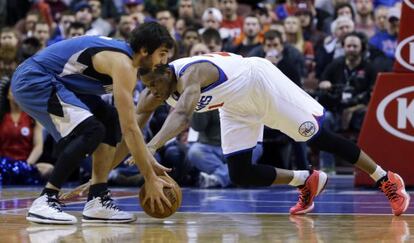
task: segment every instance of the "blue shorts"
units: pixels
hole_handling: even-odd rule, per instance
[[[112,113],[109,117],[116,118],[116,132],[120,133],[119,124],[115,108],[103,102],[98,95],[82,95],[76,94],[65,87],[63,83],[59,81],[57,76],[49,72],[42,66],[31,59],[28,59],[17,68],[12,78],[11,86],[12,92],[16,101],[22,109],[32,117],[41,123],[45,128],[53,137],[57,141],[71,133],[73,129],[83,121],[94,114],[93,110],[103,111],[102,106],[104,106],[105,113]],[[107,112],[107,106],[111,112]],[[120,137],[119,133],[116,137]]]

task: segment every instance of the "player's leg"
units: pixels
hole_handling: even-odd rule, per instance
[[[405,190],[404,183],[400,176],[392,172],[386,172],[365,153],[352,142],[322,129],[319,131],[323,117],[323,108],[320,104],[298,87],[294,85],[288,78],[270,64],[266,62],[264,70],[261,74],[263,82],[268,85],[268,89],[271,94],[279,94],[269,98],[270,108],[266,111],[265,124],[269,126],[280,130],[292,138],[297,141],[307,141],[312,138],[311,143],[322,150],[338,155],[370,175],[380,186],[381,190],[385,193],[389,200],[394,214],[399,215],[405,211],[408,206],[410,198],[408,194]],[[278,77],[277,85],[271,84],[273,77]]]
[[[93,162],[91,184],[88,195],[88,200],[84,208],[82,222],[99,223],[125,223],[135,221],[136,219],[134,215],[123,211],[119,209],[112,199],[107,186],[107,181],[108,175],[112,168],[112,162],[115,150],[115,147],[105,144],[100,144],[93,154]]]
[[[107,184],[108,176],[113,167],[113,162],[117,145],[121,139],[121,131],[116,108],[104,102],[100,97],[91,95],[78,95],[79,99],[85,104],[86,104],[95,117],[105,126],[105,135],[101,143],[92,155],[92,175],[88,197],[83,213],[83,222],[108,223],[112,222],[123,223],[135,221],[136,218],[131,214],[120,210],[116,205],[112,199]]]
[[[410,198],[409,194],[406,192],[403,179],[397,174],[390,171],[386,171],[382,168],[353,142],[338,135],[330,132],[322,128],[317,135],[309,141],[310,145],[314,146],[320,149],[337,155],[354,165],[369,175],[374,180],[390,201],[393,213],[397,216],[405,212],[409,204]]]
[[[41,123],[55,139],[58,143],[58,158],[52,173],[47,184],[42,192],[40,197],[34,201],[29,210],[27,219],[34,222],[46,223],[67,224],[75,223],[77,221],[75,217],[62,211],[57,196],[61,187],[71,173],[78,167],[80,162],[87,154],[91,154],[102,140],[105,132],[103,125],[93,117],[85,105],[81,103],[73,93],[65,89],[62,84],[57,83],[53,76],[46,73],[35,63],[29,62],[19,68],[13,78],[12,86],[12,90],[17,102],[22,108],[26,112]]]
[[[239,121],[232,115],[224,111],[220,111],[221,133],[223,152],[227,158],[230,178],[234,184],[242,186],[269,186],[273,184],[288,184],[294,186],[299,187],[301,194],[299,202],[300,207],[296,207],[291,213],[300,214],[306,213],[312,210],[314,206],[313,202],[314,198],[322,192],[327,182],[327,177],[325,173],[317,171],[302,170],[298,171],[294,171],[277,168],[269,165],[257,164],[252,164],[252,151],[256,144],[263,134],[263,125],[258,123],[248,123]]]

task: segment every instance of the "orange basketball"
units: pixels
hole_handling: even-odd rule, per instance
[[[172,205],[171,209],[164,203],[163,202],[164,211],[165,212],[161,213],[157,205],[158,204],[154,204],[154,212],[151,212],[150,204],[148,200],[144,206],[143,204],[143,200],[145,197],[146,193],[144,185],[141,188],[139,194],[140,204],[145,213],[152,217],[159,218],[165,218],[170,216],[176,212],[180,206],[182,201],[182,192],[178,184],[170,177],[164,176],[160,176],[162,179],[172,184],[174,186],[171,188],[163,187],[163,191],[165,195],[169,200]]]

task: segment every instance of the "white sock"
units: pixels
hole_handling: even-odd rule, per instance
[[[376,170],[369,176],[376,182],[382,178],[387,175],[387,172],[384,170],[379,166],[377,166]]]
[[[292,180],[289,184],[290,185],[295,186],[299,186],[304,184],[306,180],[309,176],[310,174],[308,170],[295,170],[294,172],[293,170],[294,176]]]

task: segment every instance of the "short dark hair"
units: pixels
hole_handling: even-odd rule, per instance
[[[355,13],[353,8],[351,4],[349,3],[340,3],[336,5],[334,11],[334,18],[335,20],[338,16],[338,10],[346,7],[350,9],[351,11],[352,16],[352,20],[356,19],[355,18]]]
[[[153,69],[149,68],[140,67],[138,71],[140,76],[151,75],[162,75],[166,73],[167,71],[171,69],[169,65],[167,64],[156,64]]]
[[[344,47],[345,41],[348,37],[356,37],[360,40],[361,44],[361,54],[364,54],[367,49],[368,43],[368,41],[366,35],[364,33],[360,32],[352,31],[354,32],[347,33],[343,38],[341,43],[342,45],[342,47]]]
[[[142,48],[146,48],[148,53],[151,54],[159,47],[164,46],[170,49],[174,46],[174,40],[171,36],[167,29],[163,26],[156,22],[147,22],[149,23],[144,23],[139,26],[132,31],[130,37],[128,41],[135,54]]]
[[[183,39],[185,37],[187,33],[192,32],[198,33],[197,34],[197,35],[199,38],[200,40],[200,35],[197,28],[196,28],[192,26],[188,27],[187,27],[185,31],[184,31],[182,35]]]
[[[86,28],[84,24],[80,22],[72,22],[69,27],[68,30],[68,34],[71,28],[72,29],[78,29],[82,28],[85,32],[86,30]]]
[[[279,31],[275,30],[271,30],[267,31],[264,35],[264,42],[266,42],[266,40],[272,40],[276,38],[279,39],[279,40],[282,44],[283,42],[282,34]]]
[[[211,28],[207,28],[201,35],[203,42],[208,43],[212,41],[214,41],[216,43],[221,43],[222,41],[219,31],[215,29]]]

